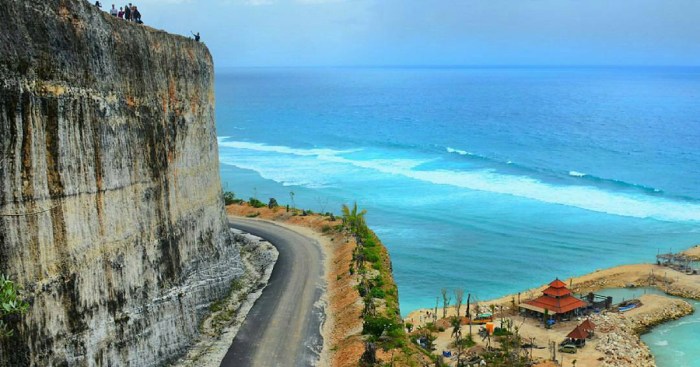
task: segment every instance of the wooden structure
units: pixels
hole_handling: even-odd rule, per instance
[[[595,327],[597,326],[589,319],[585,319],[579,326],[581,329],[588,333],[590,337],[594,335]]]
[[[579,325],[567,335],[567,340],[563,343],[569,344],[573,344],[577,346],[577,347],[581,347],[585,345],[586,339],[591,335],[580,325]]]
[[[557,319],[573,316],[578,314],[579,310],[587,307],[587,303],[573,296],[571,291],[567,288],[565,284],[557,278],[549,284],[548,288],[544,290],[542,295],[536,299],[523,302],[519,306],[520,310],[526,313],[534,313],[540,315],[547,314]]]
[[[690,274],[698,274],[698,269],[693,264],[693,259],[686,255],[682,253],[674,253],[670,252],[665,254],[657,254],[656,258],[657,260],[657,265],[666,266],[685,273]]]

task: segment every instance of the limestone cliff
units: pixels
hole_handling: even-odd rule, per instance
[[[198,324],[210,301],[225,296],[233,279],[242,274],[238,248],[230,239],[221,201],[215,128],[212,59],[206,47],[191,40],[116,19],[81,0],[0,0],[3,20],[0,24],[0,269],[24,287],[32,305],[27,315],[20,320],[9,320],[17,330],[15,338],[0,345],[0,365],[93,365],[138,366],[161,365],[183,354],[197,333]]]

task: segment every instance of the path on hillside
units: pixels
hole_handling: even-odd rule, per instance
[[[229,226],[260,237],[269,242],[277,248],[279,255],[268,284],[250,311],[222,362],[221,367],[237,367],[258,366],[265,367],[312,366],[318,361],[323,342],[320,333],[320,328],[323,310],[314,306],[319,300],[322,293],[323,275],[323,264],[320,246],[316,241],[284,227],[269,222],[229,217]]]

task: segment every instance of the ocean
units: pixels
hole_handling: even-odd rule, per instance
[[[682,250],[700,241],[700,68],[357,68],[237,69],[216,71],[217,121],[222,178],[225,189],[244,199],[254,196],[266,202],[268,198],[317,211],[339,211],[340,204],[355,202],[368,210],[367,221],[390,251],[403,315],[416,308],[433,306],[441,288],[462,288],[474,298],[484,300],[527,289],[558,277],[565,278],[620,264],[654,261],[656,253]]]

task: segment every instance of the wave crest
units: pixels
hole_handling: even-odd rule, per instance
[[[342,175],[343,169],[319,169],[318,164],[334,164],[360,168],[391,175],[396,175],[425,182],[518,197],[551,204],[568,206],[587,210],[615,215],[642,218],[651,218],[668,221],[700,221],[700,204],[669,199],[658,195],[651,195],[641,192],[637,193],[617,192],[586,185],[556,185],[543,182],[531,176],[503,174],[490,169],[482,169],[467,171],[459,171],[443,169],[424,170],[416,168],[427,161],[404,159],[377,159],[363,160],[347,158],[342,155],[358,150],[302,149],[253,143],[224,141],[219,144],[224,147],[314,158],[315,163],[309,163],[298,167],[299,175],[305,177],[315,176]]]

